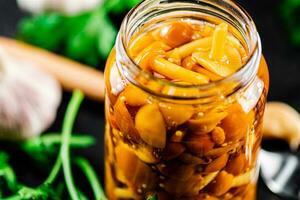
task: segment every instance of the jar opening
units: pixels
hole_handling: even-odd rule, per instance
[[[125,76],[131,83],[154,95],[165,98],[180,99],[193,99],[206,98],[218,95],[218,96],[227,97],[243,88],[248,86],[255,77],[258,71],[261,55],[261,42],[255,26],[252,19],[243,8],[228,0],[191,0],[185,1],[181,0],[145,0],[130,11],[123,21],[116,43],[116,48],[117,64],[120,70],[122,70]],[[225,22],[230,26],[230,31],[243,45],[247,51],[248,55],[247,60],[241,68],[233,74],[221,80],[212,82],[207,84],[195,85],[184,85],[157,78],[150,73],[141,69],[131,58],[128,52],[129,42],[133,35],[142,29],[147,30],[160,23],[177,19],[211,23],[216,25]],[[156,92],[143,83],[147,81],[157,85],[157,87],[168,88],[168,92]],[[176,94],[170,91],[183,91]]]

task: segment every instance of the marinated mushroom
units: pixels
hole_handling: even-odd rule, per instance
[[[141,138],[149,145],[158,148],[164,148],[166,144],[166,128],[164,120],[158,106],[154,104],[149,104],[144,106],[140,109],[136,115],[135,120],[135,126],[138,131]],[[145,123],[150,119],[151,119],[151,123]]]
[[[249,114],[245,113],[245,112],[239,104],[234,104],[228,109],[228,113],[227,117],[222,120],[220,126],[225,132],[226,134],[226,140],[227,142],[231,141],[233,142],[237,141],[243,137],[245,137],[248,132],[249,128],[250,130],[249,123],[251,119],[252,115],[251,111]]]
[[[225,194],[232,186],[234,180],[234,176],[224,171],[221,171],[217,176],[213,182],[208,186],[208,189],[212,195],[216,196],[220,196]]]
[[[224,154],[218,158],[217,158],[207,165],[204,171],[208,173],[210,172],[214,172],[222,170],[226,165],[229,157],[230,156],[226,153]]]
[[[155,186],[157,179],[156,175],[148,165],[140,161],[138,157],[134,154],[134,152],[122,144],[116,147],[116,163],[118,166],[121,172],[125,178],[127,183],[135,188],[135,189],[142,188],[143,185],[145,185],[144,188],[152,188]]]
[[[214,145],[214,143],[211,139],[209,135],[197,135],[195,134],[188,137],[186,143],[187,143],[187,147],[193,154],[198,155],[202,155],[207,152],[213,149]]]
[[[193,30],[187,23],[181,22],[173,22],[166,26],[161,29],[160,34],[161,39],[165,42],[170,46],[172,47],[176,47],[191,41],[193,32]]]
[[[195,112],[192,106],[186,105],[178,105],[169,103],[165,103],[161,102],[160,104],[159,102],[159,108],[163,115],[169,127],[175,127],[184,123],[190,119],[194,113]]]
[[[125,103],[126,99],[126,98],[122,97],[124,98],[119,98],[114,106],[114,117],[116,118],[115,122],[116,121],[118,127],[125,138],[134,140],[136,143],[139,139],[140,137],[135,127],[134,122],[131,115],[128,110]]]

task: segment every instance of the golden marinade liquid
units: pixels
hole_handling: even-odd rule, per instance
[[[266,91],[268,87],[267,66],[263,61],[257,76],[264,84],[265,89],[250,110],[245,109],[242,103],[237,100],[230,103],[222,102],[210,107],[200,105],[171,103],[160,100],[128,82],[120,89],[115,82],[122,78],[115,64],[115,51],[113,51],[108,61],[106,74],[109,78],[106,83],[107,87],[106,114],[107,119],[106,136],[106,190],[110,200],[129,199],[145,199],[149,196],[156,195],[159,200],[175,199],[190,200],[255,200],[256,168],[257,154],[261,140],[261,120]],[[196,24],[189,21],[178,20],[162,24],[145,33],[141,31],[132,37],[129,47],[129,55],[142,69],[150,73],[159,79],[184,85],[202,85],[221,80],[237,72],[247,61],[249,52],[235,36],[230,33],[228,24],[224,23],[214,25],[206,23]],[[149,81],[149,88],[162,93],[175,94],[181,91],[167,91],[163,88],[152,86]]]

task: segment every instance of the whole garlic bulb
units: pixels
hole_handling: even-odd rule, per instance
[[[45,8],[45,7],[47,0],[17,0],[18,6],[24,10],[25,10],[32,13],[41,13]]]
[[[32,13],[41,13],[41,12],[49,10],[58,11],[68,15],[72,15],[80,13],[86,11],[91,10],[101,3],[104,0],[17,0],[19,7],[23,9]]]
[[[52,124],[56,116],[57,109],[60,103],[62,94],[62,90],[58,82],[47,74],[36,69],[27,64],[12,58],[4,50],[0,49],[0,139],[16,140],[25,139],[41,134],[44,131]]]

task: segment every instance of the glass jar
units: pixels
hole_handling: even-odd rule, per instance
[[[258,170],[257,165],[257,157],[262,138],[261,125],[269,84],[269,78],[267,65],[261,53],[261,42],[254,24],[249,15],[231,0],[146,0],[130,11],[124,20],[117,38],[115,47],[108,59],[105,72],[106,95],[105,108],[106,115],[105,152],[105,183],[107,195],[109,200],[126,199],[147,199],[151,197],[161,200],[169,199],[200,200],[235,199],[254,200],[256,195],[256,186]],[[183,20],[200,26],[204,24],[215,25],[226,23],[232,36],[239,41],[246,50],[245,64],[237,71],[231,75],[222,79],[205,84],[183,84],[179,82],[172,82],[145,70],[134,62],[129,49],[132,39],[157,27],[165,27],[165,22]]]

